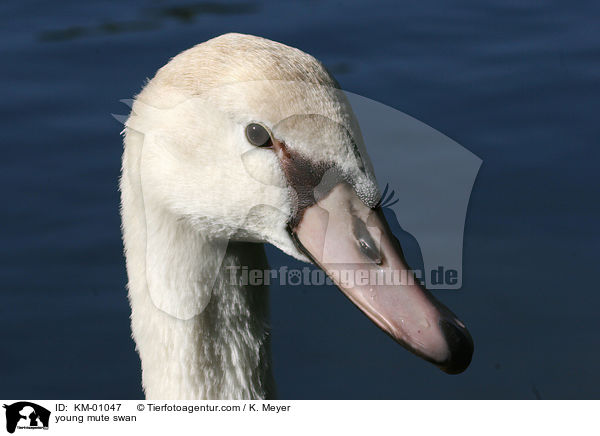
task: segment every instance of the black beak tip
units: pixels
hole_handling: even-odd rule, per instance
[[[452,322],[443,319],[438,323],[446,339],[450,351],[450,355],[448,359],[438,365],[443,371],[449,374],[459,374],[463,372],[467,369],[471,362],[474,349],[474,343],[469,333],[465,328],[461,328]]]

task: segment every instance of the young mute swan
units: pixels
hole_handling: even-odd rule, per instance
[[[151,79],[136,98],[126,125],[121,179],[123,236],[126,258],[132,331],[142,363],[142,382],[147,399],[258,399],[273,397],[268,330],[268,290],[266,285],[251,286],[238,280],[241,266],[263,271],[267,268],[263,244],[270,243],[295,258],[315,263],[329,275],[345,295],[399,344],[449,373],[461,373],[470,363],[474,343],[464,325],[426,290],[410,281],[395,283],[343,279],[341,270],[383,273],[408,270],[397,240],[391,233],[378,203],[380,197],[354,114],[336,82],[316,59],[296,49],[255,36],[227,34],[198,45],[176,56]]]

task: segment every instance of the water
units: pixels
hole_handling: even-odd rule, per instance
[[[597,3],[469,1],[416,3],[381,2],[376,8],[360,2],[274,2],[196,3],[153,1],[124,3],[95,0],[87,2],[4,1],[0,6],[1,93],[0,106],[2,155],[0,177],[4,197],[0,251],[0,329],[4,346],[0,355],[0,398],[141,398],[139,363],[130,334],[119,226],[117,181],[121,156],[120,125],[109,114],[127,112],[120,100],[134,96],[147,78],[179,51],[227,31],[258,34],[302,49],[322,60],[347,90],[387,104],[420,119],[468,148],[484,160],[470,202],[465,234],[464,289],[438,295],[466,321],[477,343],[472,367],[462,376],[447,376],[394,344],[333,288],[272,287],[273,362],[280,398],[598,398],[600,389],[599,295],[595,260],[598,247],[598,181],[600,86],[600,35],[596,18],[600,10]],[[269,248],[271,265],[304,266]]]

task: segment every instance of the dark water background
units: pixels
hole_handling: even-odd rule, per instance
[[[4,1],[0,5],[0,123],[2,207],[0,238],[0,398],[141,398],[139,362],[130,334],[119,226],[117,181],[121,154],[120,125],[109,115],[127,113],[120,99],[132,97],[149,77],[172,56],[197,43],[229,31],[257,34],[297,47],[318,57],[336,75],[343,88],[399,109],[445,133],[484,160],[471,199],[465,234],[464,289],[438,295],[468,323],[477,348],[471,368],[461,376],[447,376],[395,345],[334,289],[272,288],[272,317],[275,372],[280,398],[599,398],[600,380],[598,233],[600,70],[600,4],[593,2],[526,1],[386,2],[249,1],[188,3],[180,1],[111,2],[107,1]],[[304,266],[269,248],[272,266]]]

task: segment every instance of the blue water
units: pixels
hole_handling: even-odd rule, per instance
[[[303,49],[323,61],[346,90],[374,99],[407,113],[453,138],[484,160],[470,202],[464,242],[464,285],[461,291],[438,294],[468,324],[476,345],[473,363],[465,375],[448,376],[402,349],[372,324],[334,288],[271,287],[274,367],[280,398],[599,398],[600,328],[597,256],[599,207],[600,28],[597,24],[600,8],[597,2],[526,1],[382,2],[367,7],[366,2],[268,1],[225,3],[187,3],[180,1],[112,2],[105,0],[47,2],[6,0],[0,4],[0,121],[2,208],[0,238],[0,340],[0,398],[141,398],[139,362],[130,334],[119,224],[117,183],[121,153],[120,124],[110,115],[127,113],[120,99],[131,98],[155,71],[181,50],[228,31],[256,34]],[[267,250],[272,266],[303,267],[271,247]]]

